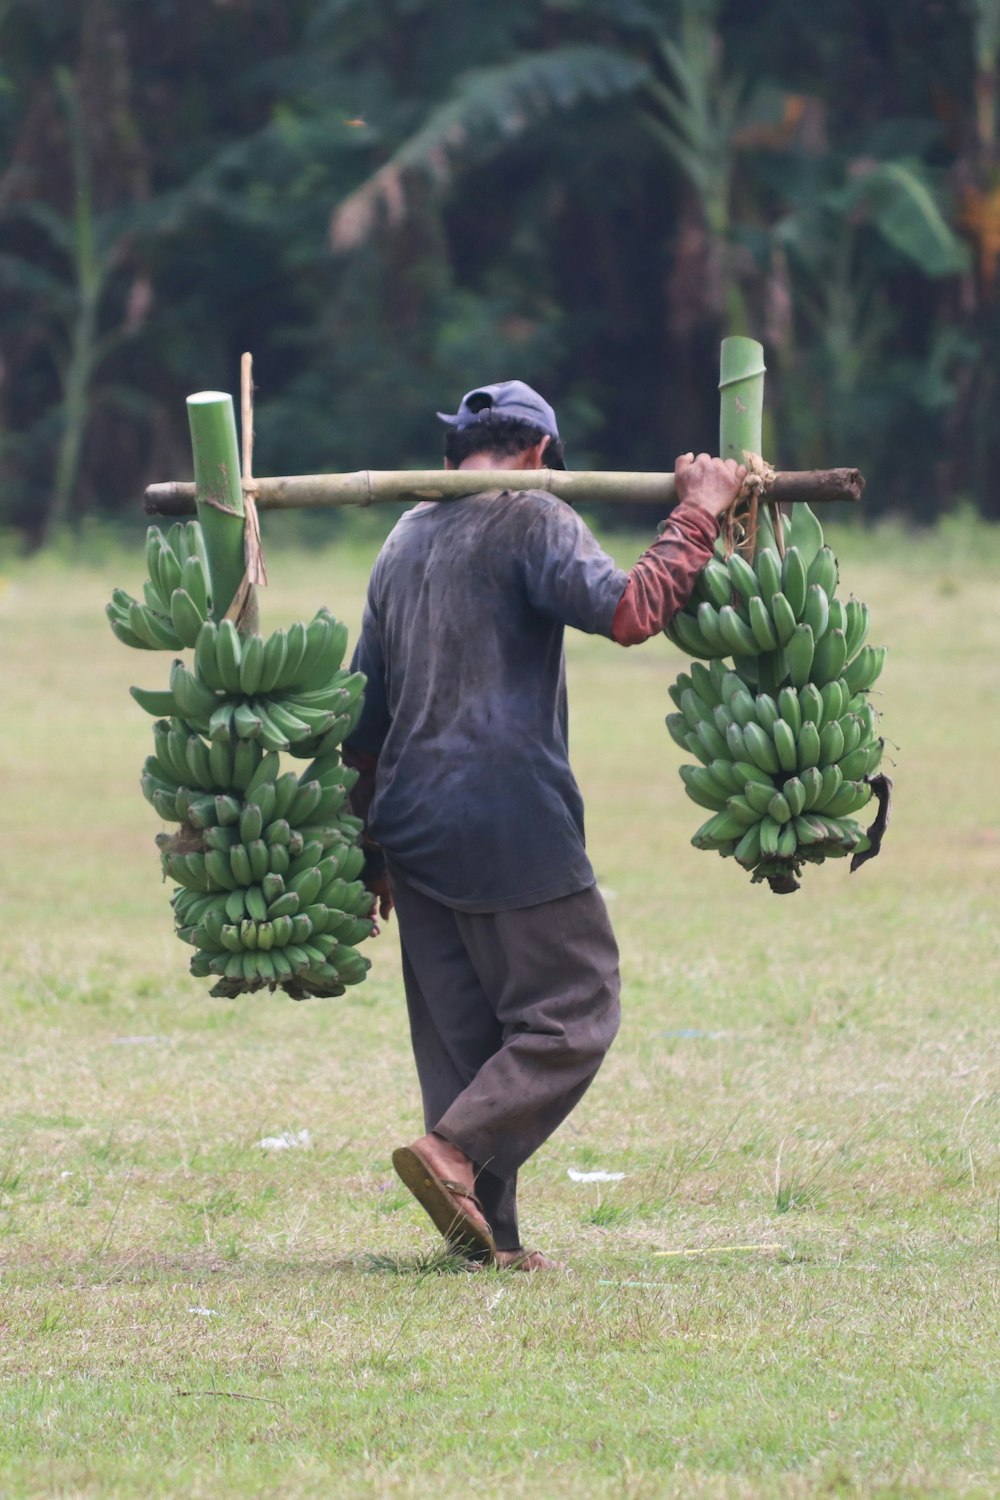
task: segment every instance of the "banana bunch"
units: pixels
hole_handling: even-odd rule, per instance
[[[237,740],[258,742],[267,751],[286,750],[299,757],[317,756],[340,744],[356,725],[363,706],[364,674],[342,670],[348,629],[323,608],[308,625],[299,622],[264,639],[260,634],[241,637],[230,620],[204,622],[194,642],[194,671],[177,658],[172,665],[168,691],[153,691],[131,688],[133,698],[152,716],[183,719],[213,745],[226,746]]]
[[[141,779],[142,792],[164,821],[180,824],[178,832],[157,837],[164,875],[178,885],[172,899],[178,937],[196,947],[189,967],[195,976],[216,976],[212,995],[230,996],[279,986],[294,998],[337,995],[364,978],[370,963],[355,948],[371,931],[371,897],[358,878],[365,858],[356,841],[363,825],[347,811],[347,799],[358,773],[342,765],[339,753],[330,748],[301,773],[281,772],[278,752],[264,749],[257,738],[207,741],[184,720],[173,716],[154,724],[155,753],[146,760]]]
[[[866,644],[871,615],[863,602],[837,600],[838,566],[816,517],[805,505],[795,505],[791,525],[785,524],[786,553],[780,558],[771,528],[761,525],[763,542],[752,565],[736,551],[728,559],[720,552],[703,568],[690,603],[673,619],[666,633],[676,645],[698,658],[669,690],[676,709],[665,721],[672,738],[699,762],[679,768],[688,796],[713,814],[694,835],[693,845],[735,858],[757,882],[767,879],[775,892],[795,891],[802,863],[869,851],[870,838],[853,818],[871,799],[885,744],[877,733],[878,715],[866,696],[882,671],[887,649]]]
[[[148,576],[143,586],[144,604],[119,587],[115,589],[106,610],[113,632],[121,642],[137,649],[175,651],[185,647],[193,647],[203,624],[211,617],[212,607],[211,575],[201,527],[197,521],[175,524],[165,536],[155,525],[147,530],[145,557]]]

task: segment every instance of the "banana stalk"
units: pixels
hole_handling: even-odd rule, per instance
[[[720,368],[720,456],[725,459],[733,458],[739,463],[745,463],[747,453],[761,454],[762,422],[765,367],[763,346],[755,340],[740,336],[731,336],[722,340]]]
[[[202,527],[212,580],[212,616],[217,622],[226,616],[243,581],[245,569],[244,536],[245,514],[235,420],[232,399],[228,393],[205,391],[187,397],[187,406],[194,462],[197,515]],[[239,608],[238,626],[242,632],[256,629],[256,604],[251,588]]]

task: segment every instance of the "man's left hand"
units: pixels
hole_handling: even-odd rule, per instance
[[[366,882],[366,887],[373,898],[370,917],[373,923],[373,936],[378,936],[381,931],[381,922],[388,920],[393,908],[393,901],[389,879],[387,874],[383,874]]]

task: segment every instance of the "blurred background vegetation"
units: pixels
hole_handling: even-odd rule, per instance
[[[755,0],[282,0],[0,0],[0,527],[36,547],[82,517],[135,517],[145,483],[191,473],[183,397],[197,388],[235,388],[241,350],[253,350],[258,390],[257,473],[437,465],[441,443],[434,416],[475,383],[518,376],[538,385],[559,410],[571,467],[666,468],[679,450],[715,447],[717,343],[726,331],[762,338],[769,360],[767,455],[786,469],[855,462],[870,478],[866,514],[892,510],[926,522],[961,503],[997,517],[1000,205],[997,104],[1000,0]]]

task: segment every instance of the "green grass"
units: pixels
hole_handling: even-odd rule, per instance
[[[391,1149],[419,1129],[394,933],[373,942],[370,980],[338,1002],[213,1001],[186,975],[152,841],[159,825],[136,784],[150,729],[126,688],[165,682],[167,657],[128,652],[113,640],[100,614],[111,584],[138,585],[141,553],[18,564],[0,580],[2,1046],[0,1050],[0,1495],[14,1497],[630,1496],[995,1496],[999,1487],[1000,1070],[997,1057],[1000,679],[999,538],[961,517],[936,535],[843,533],[844,588],[868,599],[892,656],[884,679],[885,732],[898,744],[895,819],[882,857],[852,878],[842,863],[807,870],[802,892],[779,899],[687,841],[702,815],[684,796],[663,719],[679,657],[663,640],[626,653],[578,635],[569,640],[573,758],[587,800],[589,844],[623,949],[623,1031],[593,1091],[523,1174],[525,1240],[570,1261],[571,1275],[541,1279],[455,1270],[390,1170]],[[263,621],[269,629],[327,602],[356,626],[373,545],[348,542],[335,551],[273,551]],[[266,1153],[256,1143],[284,1131],[310,1131],[309,1147]],[[625,1172],[617,1183],[572,1183],[567,1168]]]

